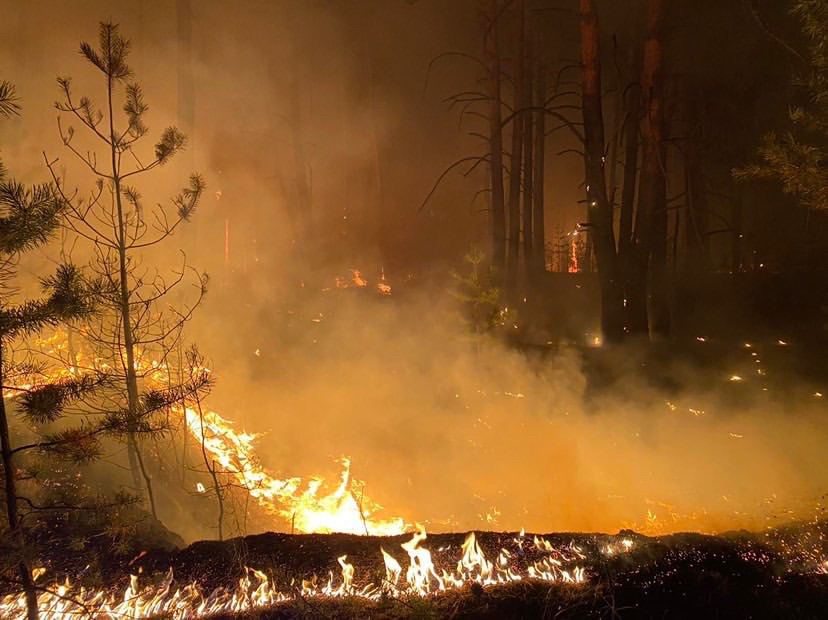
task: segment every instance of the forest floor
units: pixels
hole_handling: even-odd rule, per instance
[[[355,569],[354,584],[357,590],[367,583],[382,584],[385,574],[380,548],[394,555],[403,566],[403,583],[409,557],[399,546],[412,536],[371,537],[340,534],[320,535],[263,534],[223,541],[200,541],[180,550],[150,551],[119,567],[110,566],[110,583],[127,583],[129,574],[140,573],[143,585],[162,580],[171,568],[177,584],[197,582],[204,593],[218,587],[234,588],[249,566],[263,572],[278,591],[295,593],[289,600],[242,614],[218,617],[271,618],[516,618],[825,618],[828,614],[828,521],[770,529],[760,534],[741,531],[714,536],[686,532],[649,538],[627,530],[615,535],[573,533],[542,535],[546,543],[538,545],[533,534],[479,532],[476,538],[485,556],[493,562],[503,547],[511,552],[511,564],[525,577],[521,581],[482,587],[474,583],[429,596],[381,596],[372,600],[358,596],[300,596],[296,583],[317,574],[324,583],[331,573],[334,585],[341,582],[337,558],[345,555]],[[567,555],[585,570],[583,583],[554,583],[525,578],[526,567],[544,557],[563,558]],[[453,570],[461,556],[465,533],[429,535],[423,546],[431,550],[436,567]]]

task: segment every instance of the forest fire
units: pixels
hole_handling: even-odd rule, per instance
[[[254,447],[256,435],[236,430],[233,423],[214,411],[204,410],[199,402],[198,408],[173,406],[172,411],[181,417],[194,441],[206,450],[222,472],[232,476],[266,512],[277,515],[295,531],[307,533],[328,533],[332,532],[384,536],[400,534],[406,530],[402,518],[378,519],[373,515],[382,508],[362,492],[357,496],[353,489],[355,483],[350,474],[350,458],[342,457],[339,483],[332,492],[324,493],[325,480],[317,475],[309,478],[293,477],[284,479],[276,478],[263,467]],[[71,364],[62,365],[50,371],[42,367],[37,381],[48,382],[106,371],[106,362],[77,350],[71,350]],[[49,360],[67,359],[70,350],[67,332],[59,331],[49,336],[35,339],[33,345],[38,352]],[[152,359],[142,352],[137,352],[136,369],[149,371],[147,377],[154,386],[161,388],[172,381],[169,365],[161,361]],[[33,383],[20,383],[17,388],[31,387]],[[204,484],[199,483],[199,492],[205,492]],[[7,398],[13,398],[16,392],[7,392]],[[26,381],[36,381],[28,376]]]
[[[377,0],[273,1],[0,0],[0,375],[0,620],[336,618],[341,620],[587,618],[828,618],[828,172],[828,0],[705,2],[694,0]]]
[[[187,426],[195,440],[204,446],[226,472],[230,472],[249,493],[267,511],[282,516],[297,532],[318,533],[335,532],[385,536],[403,533],[405,525],[402,519],[377,519],[372,515],[381,508],[364,495],[356,497],[351,488],[350,459],[343,457],[340,482],[335,491],[327,495],[319,494],[324,481],[313,477],[306,484],[302,478],[276,479],[263,469],[256,456],[253,444],[255,436],[234,430],[233,425],[215,412],[207,411],[200,415],[198,411],[187,407],[185,414]]]
[[[266,608],[298,598],[349,597],[372,600],[388,597],[426,596],[475,584],[482,586],[499,585],[531,579],[549,583],[582,584],[587,578],[584,568],[577,563],[587,557],[575,544],[560,550],[542,538],[529,539],[522,532],[511,541],[512,552],[503,547],[494,561],[488,559],[478,544],[474,533],[470,533],[461,547],[462,555],[453,567],[435,565],[431,551],[421,545],[427,537],[424,529],[419,526],[412,539],[400,546],[408,554],[409,564],[404,574],[400,561],[384,549],[380,549],[385,575],[380,583],[361,583],[346,555],[336,558],[340,568],[339,575],[330,574],[321,580],[315,576],[292,583],[290,590],[279,591],[265,572],[248,567],[234,589],[220,588],[205,593],[197,582],[177,587],[171,570],[158,585],[141,587],[138,576],[133,575],[127,588],[121,593],[73,587],[69,581],[44,588],[37,600],[42,618],[49,620],[83,619],[148,618],[160,616],[178,619],[197,618],[229,613],[242,613],[259,608]],[[26,618],[26,602],[23,594],[0,597],[0,617],[12,620]],[[535,561],[516,560],[517,553],[525,559],[524,549],[531,548],[541,557]],[[623,540],[612,546],[626,552],[633,546],[629,540]],[[45,570],[37,569],[36,574],[40,578]]]

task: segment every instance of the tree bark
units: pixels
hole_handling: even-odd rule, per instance
[[[531,109],[533,101],[533,84],[534,80],[532,35],[524,33],[525,48],[524,61],[525,70],[523,94],[521,106],[525,110],[523,124],[523,189],[522,214],[524,269],[527,276],[531,273],[533,261],[533,243],[534,239],[533,230],[533,208],[532,203],[534,164],[533,160],[534,154],[534,115]],[[525,13],[522,20],[525,24]]]
[[[544,185],[545,177],[545,138],[546,126],[545,121],[546,115],[543,109],[546,94],[544,69],[539,65],[535,73],[534,94],[534,149],[532,183],[533,241],[532,245],[533,251],[533,272],[536,277],[546,271],[545,231],[545,189]]]
[[[656,244],[656,235],[661,232],[661,210],[666,219],[664,205],[665,179],[662,147],[663,139],[663,105],[661,88],[662,56],[663,52],[661,38],[662,0],[648,0],[647,36],[645,41],[641,83],[643,104],[645,116],[642,128],[643,148],[638,207],[636,212],[631,261],[628,297],[628,329],[633,335],[647,336],[649,332],[649,320],[648,303],[650,264]]]
[[[625,275],[629,273],[629,264],[632,241],[632,232],[638,176],[638,167],[640,116],[640,94],[638,86],[632,85],[628,90],[624,134],[624,162],[623,185],[621,197],[619,228],[619,240],[618,245],[621,264]]]
[[[687,250],[687,261],[686,268],[690,271],[696,272],[705,270],[708,263],[708,243],[707,230],[708,202],[704,179],[702,156],[702,122],[699,103],[691,100],[688,105],[689,113],[690,138],[686,150],[685,164],[686,184],[686,200],[685,243]]]
[[[500,17],[500,0],[491,0],[488,19],[485,25],[485,47],[489,66],[490,102],[489,122],[491,211],[491,235],[492,245],[491,254],[492,266],[498,279],[504,274],[506,263],[506,226],[504,196],[501,98],[501,76],[498,21]]]
[[[591,242],[597,263],[601,293],[601,326],[604,339],[608,342],[619,342],[623,337],[623,297],[614,236],[612,206],[608,196],[604,171],[604,123],[602,105],[600,48],[598,20],[592,0],[580,0],[580,16],[582,79],[582,105],[584,125],[584,154],[587,207]]]
[[[521,214],[520,207],[523,163],[523,132],[524,114],[521,110],[524,99],[524,41],[525,37],[524,0],[519,0],[518,8],[519,32],[515,59],[513,63],[514,73],[514,86],[513,101],[514,109],[512,121],[510,172],[508,212],[509,225],[508,240],[508,266],[509,280],[508,285],[512,290],[516,287],[519,270]]]
[[[668,241],[667,237],[669,220],[667,207],[666,186],[667,153],[663,141],[659,149],[660,174],[655,182],[655,199],[653,213],[653,244],[650,262],[650,287],[652,291],[650,301],[650,330],[653,336],[661,338],[669,336],[671,324],[671,287],[670,276],[667,262],[668,254]]]

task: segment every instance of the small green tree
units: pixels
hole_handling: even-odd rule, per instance
[[[161,425],[148,422],[149,412],[166,410],[175,394],[186,392],[193,386],[170,386],[162,395],[147,381],[155,371],[152,363],[166,365],[168,353],[175,349],[183,328],[206,291],[206,276],[191,269],[183,255],[181,268],[169,275],[144,263],[146,252],[167,240],[181,224],[188,220],[197,206],[206,185],[198,174],[190,175],[189,185],[171,199],[171,209],[159,204],[148,208],[134,182],[164,165],[187,145],[185,136],[173,126],[165,129],[152,149],[142,153],[142,139],[149,133],[143,117],[149,108],[128,64],[130,45],[113,23],[100,23],[97,49],[87,42],[80,45],[80,53],[100,75],[105,87],[103,105],[99,110],[88,96],[74,97],[70,78],[58,78],[62,99],[55,104],[60,113],[58,127],[63,144],[94,178],[96,186],[87,199],[79,198],[77,192],[69,192],[56,169],[57,160],[46,160],[58,192],[67,205],[67,227],[79,238],[89,243],[94,256],[89,267],[102,284],[101,304],[105,310],[86,326],[86,334],[98,357],[107,361],[107,373],[116,378],[120,393],[112,398],[119,403],[129,430],[125,437],[134,486],[144,491],[154,517],[158,516],[152,478],[140,439],[148,433],[164,432]],[[188,305],[176,307],[169,302],[169,294],[184,281],[188,271],[195,276],[195,300]],[[81,124],[90,140],[101,146],[102,156],[76,146],[76,135],[73,126],[64,127],[60,117],[68,117]],[[119,96],[123,98],[123,122],[118,121],[114,112]]]
[[[828,154],[825,150],[828,146],[828,0],[795,0],[791,12],[799,20],[807,45],[803,59],[808,68],[794,81],[804,96],[805,104],[792,106],[789,112],[790,128],[785,133],[772,132],[764,136],[758,152],[761,161],[733,172],[737,178],[767,179],[780,182],[784,192],[793,195],[809,208],[818,209],[828,209]]]
[[[0,459],[4,493],[3,514],[5,521],[0,543],[4,549],[2,570],[14,565],[26,598],[28,619],[38,619],[37,595],[31,568],[31,554],[26,517],[39,508],[21,492],[21,484],[25,479],[23,456],[30,451],[44,452],[73,461],[84,461],[97,456],[96,436],[101,429],[84,425],[64,427],[55,433],[43,433],[35,442],[27,443],[12,440],[6,397],[19,396],[16,401],[19,411],[31,427],[52,424],[64,416],[69,405],[95,388],[99,380],[90,376],[56,382],[43,382],[31,388],[19,388],[21,375],[36,375],[36,368],[30,363],[15,359],[14,345],[19,338],[51,326],[85,317],[90,313],[93,296],[77,268],[68,264],[60,265],[54,274],[41,280],[43,295],[38,299],[19,301],[16,286],[17,267],[21,255],[45,244],[58,229],[65,205],[55,194],[51,185],[44,184],[27,187],[9,178],[0,161]],[[13,86],[7,82],[0,82],[0,116],[8,117],[19,112]]]
[[[468,274],[453,272],[452,276],[455,282],[455,287],[451,292],[452,296],[462,303],[469,323],[476,334],[488,332],[502,322],[502,312],[500,306],[501,290],[494,285],[494,279],[490,270],[485,264],[486,257],[483,251],[475,247],[470,250],[464,257],[464,261],[468,266]]]

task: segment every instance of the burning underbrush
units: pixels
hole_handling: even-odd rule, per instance
[[[644,616],[657,609],[689,618],[714,603],[720,611],[741,615],[815,617],[828,591],[828,562],[815,560],[814,553],[825,554],[826,523],[816,523],[755,535],[742,532],[717,537],[686,533],[652,538],[625,531],[617,535],[495,533],[439,534],[427,537],[421,527],[412,535],[380,538],[339,534],[327,535],[264,534],[222,542],[204,541],[177,552],[145,552],[112,578],[109,588],[85,588],[68,580],[54,584],[57,570],[44,568],[37,571],[42,587],[39,599],[42,618],[183,618],[243,616],[284,617],[393,617],[455,615],[461,617],[603,617],[626,607],[628,616]],[[25,602],[21,594],[0,598],[0,609],[3,618],[25,618]],[[809,538],[820,546],[804,549],[799,542]]]
[[[776,437],[787,410],[775,411],[776,401],[758,400],[785,382],[775,372],[774,355],[784,355],[791,347],[777,343],[738,345],[736,353],[713,365],[704,378],[713,386],[708,393],[645,387],[645,379],[587,392],[598,375],[568,351],[537,354],[537,364],[529,363],[530,354],[480,340],[473,343],[445,338],[439,327],[422,328],[416,334],[397,331],[394,320],[361,327],[348,323],[348,338],[336,313],[315,313],[307,320],[312,338],[296,347],[311,371],[290,375],[291,349],[250,348],[256,364],[268,366],[264,391],[253,392],[254,409],[247,402],[197,402],[172,407],[178,443],[200,468],[184,464],[176,481],[188,496],[178,509],[192,521],[214,511],[216,498],[237,503],[233,540],[205,541],[171,552],[149,544],[90,569],[91,558],[62,549],[44,555],[38,572],[42,618],[198,617],[265,615],[266,617],[582,617],[611,615],[619,609],[684,611],[689,617],[713,605],[730,615],[813,616],[826,592],[826,528],[820,502],[807,501],[822,484],[821,450],[807,450],[795,458],[786,448],[791,438],[809,436],[816,447],[822,432],[813,432],[824,402],[815,387],[787,400],[801,416],[787,426],[787,437]],[[339,477],[314,473],[307,465],[332,447],[353,457],[354,470],[371,482],[370,492],[352,473],[352,458],[341,457]],[[140,354],[136,362],[148,386],[168,384],[173,368],[164,361]],[[515,527],[521,518],[534,532],[547,525],[573,531],[625,531],[617,535],[574,534],[503,534],[479,531]],[[67,359],[68,341],[63,333],[34,344],[47,358]],[[26,613],[23,595],[6,588],[0,616],[18,618]],[[99,369],[95,357],[76,351],[61,372],[73,374]],[[666,533],[693,529],[713,533],[740,526],[762,533],[711,535]],[[338,288],[366,290],[358,273]],[[700,352],[716,345],[707,339],[693,341]],[[171,526],[193,541],[195,528]],[[359,377],[382,378],[366,387]],[[585,406],[611,413],[591,416]],[[612,351],[602,361],[615,362]]]

